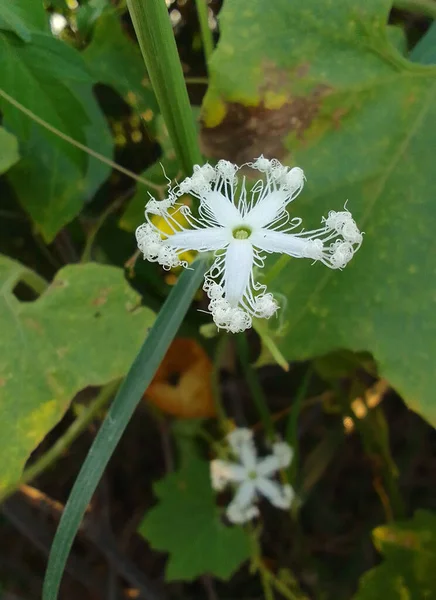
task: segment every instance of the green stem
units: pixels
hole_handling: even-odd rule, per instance
[[[212,376],[212,388],[216,411],[217,411],[217,417],[223,434],[227,434],[227,416],[225,412],[222,400],[220,381],[220,370],[225,353],[227,349],[229,340],[226,335],[222,335],[217,343],[215,353]]]
[[[94,158],[129,177],[134,180],[158,191],[161,187],[151,181],[144,178],[125,168],[69,136],[39,117],[34,113],[4,91],[5,90],[0,89],[0,96],[5,100],[39,125],[65,141],[71,145],[81,150]]]
[[[18,482],[2,491],[0,495],[0,502],[2,502],[8,497],[18,490],[21,485],[28,483],[44,472],[56,462],[71,445],[74,441],[87,427],[115,393],[119,385],[119,380],[102,387],[99,393],[89,406],[85,408],[63,435],[56,442],[51,448],[32,465],[25,470],[21,478]]]
[[[198,77],[192,76],[193,77],[189,76],[185,77],[185,83],[188,85],[192,84],[196,84],[207,85],[208,83],[208,78],[199,76]]]
[[[274,574],[268,571],[269,576],[272,584],[281,595],[289,600],[299,600],[303,598],[300,594],[296,594],[291,590],[290,590],[288,586],[277,578]]]
[[[266,566],[263,560],[261,546],[257,532],[249,528],[252,550],[252,556],[253,566],[259,573],[261,578],[263,590],[265,591],[265,599],[274,598],[273,587],[283,596],[289,600],[307,600],[305,597],[294,593],[286,584],[278,579]]]
[[[262,586],[264,592],[265,600],[274,600],[274,594],[270,579],[265,569],[259,569],[261,578]]]
[[[287,442],[293,450],[294,454],[292,462],[289,468],[289,477],[291,485],[295,485],[296,476],[298,471],[299,457],[298,423],[299,416],[301,411],[302,403],[306,396],[312,373],[312,369],[309,367],[306,372],[298,389],[293,402],[287,422],[285,438]]]
[[[436,2],[433,0],[393,0],[393,6],[398,9],[404,10],[413,13],[417,13],[431,18],[436,20]]]
[[[48,284],[45,280],[36,273],[30,270],[26,270],[20,274],[20,280],[28,285],[38,294],[42,294],[47,288]]]
[[[236,337],[236,341],[239,358],[245,377],[247,383],[258,412],[264,426],[267,435],[270,440],[273,441],[275,437],[275,431],[272,419],[264,393],[259,381],[256,370],[251,366],[249,358],[249,349],[247,339],[245,334],[238,334]]]
[[[196,4],[201,36],[202,40],[206,63],[207,66],[214,48],[214,44],[212,32],[209,26],[208,9],[207,0],[196,0]]]
[[[197,140],[197,135],[183,73],[166,5],[164,0],[127,0],[128,7],[151,82],[169,133],[180,161],[185,173],[190,173],[194,164],[201,164],[202,160]]]

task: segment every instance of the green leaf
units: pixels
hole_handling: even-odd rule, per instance
[[[87,165],[85,173],[58,147],[45,138],[40,128],[32,129],[30,138],[22,147],[23,160],[7,174],[21,203],[30,215],[47,242],[51,242],[59,230],[79,214],[85,202],[89,202],[97,190],[110,174],[111,170],[106,164],[83,153]],[[90,86],[86,84],[75,84],[75,95],[80,99],[88,117],[88,123],[85,127],[86,145],[110,159],[113,155],[113,139],[106,120],[95,99]]]
[[[92,41],[82,54],[89,69],[97,81],[110,86],[117,91],[120,95],[130,106],[141,114],[146,123],[151,126],[158,110],[157,103],[147,77],[144,65],[138,46],[126,34],[117,15],[111,12],[106,12],[97,20],[94,30]]]
[[[88,123],[85,127],[86,145],[93,150],[112,160],[114,152],[114,144],[112,134],[105,116],[96,100],[91,86],[86,84],[76,84],[73,89],[80,99],[86,111]],[[111,172],[111,167],[97,159],[89,156],[84,182],[84,188],[82,196],[82,202],[91,200],[94,195],[101,185],[109,176]]]
[[[81,5],[77,11],[76,16],[77,30],[83,35],[87,35],[96,21],[100,18],[103,13],[109,6],[109,0],[89,0],[88,4]]]
[[[29,42],[32,36],[32,30],[48,31],[48,20],[41,1],[37,0],[7,0],[0,3],[0,30],[12,31],[24,41]]]
[[[228,527],[221,521],[216,504],[216,498],[211,486],[208,463],[195,458],[179,471],[170,474],[155,485],[155,491],[160,501],[158,505],[150,510],[141,524],[139,531],[151,544],[154,549],[169,552],[170,556],[167,564],[166,580],[192,580],[203,574],[208,573],[226,580],[250,555],[250,547],[248,537],[241,527]]]
[[[353,600],[372,600],[378,598],[386,598],[390,600],[425,600],[436,597],[436,573],[434,567],[436,559],[436,515],[423,510],[418,510],[410,520],[376,528],[373,532],[374,543],[377,548],[384,556],[382,564],[364,574],[360,581],[359,590]]]
[[[0,74],[1,88],[39,117],[66,134],[83,143],[85,139],[84,128],[89,122],[81,100],[69,87],[78,83],[92,83],[92,79],[79,53],[62,42],[49,35],[37,33],[33,34],[31,44],[25,44],[9,33],[0,33],[0,55],[4,58],[0,62]],[[31,139],[35,124],[29,117],[0,97],[0,108],[4,116],[4,121],[8,128],[15,133],[22,143]],[[41,135],[84,170],[87,159],[81,151],[46,130],[41,130]]]
[[[5,91],[41,119],[78,142],[84,144],[107,157],[112,159],[113,143],[106,121],[91,91],[92,79],[80,54],[62,42],[44,34],[33,34],[32,44],[24,44],[10,34],[0,34],[0,47],[4,46],[8,60],[0,64],[0,77],[4,76],[1,84]],[[23,159],[8,175],[21,203],[28,212],[47,242],[51,242],[59,230],[79,213],[85,201],[91,200],[97,189],[109,175],[110,168],[52,132],[38,125],[28,116],[4,99],[0,97],[0,105],[9,128],[16,134],[20,141]]]
[[[18,142],[15,136],[10,133],[0,126],[0,174],[4,173],[19,160]]]
[[[436,290],[433,261],[436,220],[434,193],[436,182],[433,153],[436,130],[436,68],[409,63],[389,42],[386,24],[391,5],[390,0],[368,0],[361,4],[351,0],[324,1],[272,0],[266,13],[263,0],[253,0],[248,11],[242,11],[239,0],[227,0],[221,13],[221,38],[210,64],[211,78],[203,109],[203,147],[211,154],[241,163],[263,153],[304,167],[308,182],[299,199],[292,204],[292,216],[302,216],[305,229],[315,229],[329,210],[342,210],[345,200],[365,235],[361,250],[342,273],[300,260],[279,260],[277,276],[269,286],[281,298],[283,326],[275,342],[289,360],[311,358],[340,348],[373,352],[381,373],[402,394],[409,406],[436,425],[435,387],[436,323],[433,313]],[[267,270],[277,258],[268,260]]]
[[[425,34],[415,46],[410,54],[410,59],[415,62],[430,65],[436,63],[436,24],[434,21],[433,23]]]
[[[20,281],[41,292],[45,283],[22,264],[0,255],[0,329],[2,333],[0,340],[0,409],[2,416],[0,424],[0,489],[5,488],[18,479],[30,453],[64,414],[75,394],[88,385],[99,386],[121,377],[126,373],[154,317],[150,310],[140,307],[140,297],[126,283],[121,269],[94,264],[67,266],[59,271],[51,285],[33,302],[20,302],[13,292]]]

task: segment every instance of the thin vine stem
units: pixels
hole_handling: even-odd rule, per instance
[[[299,450],[298,427],[298,420],[301,412],[303,400],[305,399],[313,372],[311,367],[309,367],[305,374],[295,395],[293,401],[286,426],[285,438],[287,442],[292,448],[294,453],[292,462],[288,470],[290,481],[292,485],[295,485],[299,462]]]
[[[0,96],[39,125],[63,140],[117,171],[142,184],[157,191],[161,190],[162,187],[143,177],[138,175],[122,166],[71,137],[48,123],[0,88]]]
[[[225,353],[228,347],[229,340],[226,335],[222,335],[218,341],[216,347],[213,364],[212,379],[212,388],[217,417],[223,434],[227,434],[227,416],[223,405],[220,382],[220,370]]]
[[[35,463],[26,469],[18,482],[3,490],[0,494],[0,502],[2,502],[7,498],[14,493],[23,485],[28,483],[44,472],[55,463],[94,419],[96,416],[114,395],[119,385],[119,380],[108,384],[102,388],[94,400],[83,411],[75,420],[66,431],[47,452],[42,455]]]
[[[270,440],[274,440],[275,436],[275,432],[272,418],[269,409],[268,404],[261,386],[255,369],[251,366],[249,358],[249,349],[247,340],[245,334],[238,334],[236,337],[236,342],[240,363],[244,373],[246,381],[260,417],[265,428],[266,433]]]

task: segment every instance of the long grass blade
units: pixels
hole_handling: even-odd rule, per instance
[[[197,140],[197,134],[181,65],[165,0],[127,0],[127,4],[152,85],[162,114],[182,166],[186,174],[190,173],[194,164],[201,164],[202,159]]]
[[[62,576],[70,550],[84,514],[106,466],[116,447],[145,390],[151,381],[171,342],[175,336],[180,326],[203,277],[205,269],[205,260],[200,260],[193,264],[193,269],[184,271],[167,299],[118,392],[108,413],[95,439],[73,487],[62,517],[51,550],[43,590],[43,600],[56,600]]]

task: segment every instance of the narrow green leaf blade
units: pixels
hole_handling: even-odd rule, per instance
[[[201,163],[202,159],[198,144],[196,131],[182,69],[166,5],[163,0],[126,0],[151,82],[162,114],[174,145],[175,150],[183,168],[187,173],[191,172],[194,164]]]
[[[75,483],[61,519],[51,550],[43,590],[43,600],[56,600],[64,567],[74,539],[87,506],[96,488],[106,466],[145,390],[151,381],[172,340],[175,336],[204,275],[206,261],[200,260],[192,265],[192,269],[183,272],[158,315],[154,325],[131,367],[88,454]]]

